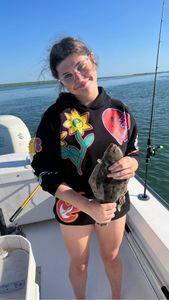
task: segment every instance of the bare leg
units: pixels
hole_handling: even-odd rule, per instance
[[[66,225],[60,224],[60,226],[62,234],[65,244],[66,247],[70,256],[70,265],[69,274],[70,280],[77,300],[78,299],[85,299],[85,292],[87,277],[87,270],[89,255],[89,246],[92,233],[93,229],[93,225],[77,226]]]
[[[109,226],[100,227],[99,225],[95,225],[96,234],[99,242],[101,255],[103,260],[106,272],[107,275],[111,286],[112,292],[112,299],[121,299],[121,291],[122,269],[122,264],[119,255],[118,255],[124,232],[124,231],[126,216],[122,217],[122,218],[112,221],[107,225]]]

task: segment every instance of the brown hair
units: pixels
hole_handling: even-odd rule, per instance
[[[62,39],[57,43],[55,43],[51,49],[50,53],[49,58],[50,69],[54,78],[58,79],[58,73],[56,69],[57,65],[61,62],[68,56],[72,54],[77,54],[82,55],[84,54],[89,55],[91,52],[83,42],[77,39],[70,37],[66,37]]]

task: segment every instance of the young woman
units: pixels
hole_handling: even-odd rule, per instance
[[[50,68],[53,75],[69,92],[60,94],[56,102],[46,110],[37,131],[35,143],[36,154],[33,159],[32,165],[43,189],[55,196],[56,200],[54,208],[54,213],[60,225],[61,232],[70,257],[70,265],[69,276],[75,295],[77,299],[85,299],[85,291],[87,276],[87,268],[89,256],[89,246],[93,230],[95,230],[100,248],[100,253],[104,263],[106,273],[111,286],[113,299],[120,299],[122,267],[118,253],[123,237],[126,217],[130,204],[129,195],[126,193],[124,202],[119,212],[116,208],[116,204],[112,203],[101,204],[95,199],[88,182],[91,173],[97,163],[97,159],[102,157],[104,152],[110,143],[118,144],[125,156],[109,167],[109,177],[119,180],[133,177],[138,167],[137,130],[135,121],[128,109],[121,101],[111,99],[106,93],[102,87],[98,87],[97,80],[97,66],[94,55],[82,41],[66,36],[52,47],[50,54]],[[97,223],[108,223],[108,226],[101,226]]]

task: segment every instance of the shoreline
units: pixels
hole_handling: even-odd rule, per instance
[[[57,81],[55,80],[48,80],[46,81],[42,81],[24,82],[10,83],[6,83],[0,84],[0,88],[3,87],[10,87],[25,86],[36,85],[53,84],[57,84]],[[116,79],[133,77],[140,76],[152,75],[156,73],[154,72],[147,72],[145,73],[137,73],[122,75],[106,76],[102,76],[98,77],[98,81],[99,80]],[[161,72],[157,72],[157,74],[168,73],[169,73],[169,71],[159,71]]]

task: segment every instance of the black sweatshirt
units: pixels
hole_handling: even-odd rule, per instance
[[[71,93],[61,93],[55,103],[47,109],[43,116],[38,128],[35,141],[35,147],[36,153],[33,158],[32,165],[36,175],[40,178],[41,185],[44,190],[54,195],[58,187],[61,183],[65,183],[76,191],[80,192],[84,191],[87,197],[92,198],[93,196],[88,181],[90,175],[97,162],[97,159],[102,158],[104,152],[110,143],[115,143],[120,147],[125,156],[129,155],[137,159],[138,158],[137,135],[137,128],[135,120],[124,103],[118,100],[112,99],[107,95],[103,88],[99,88],[99,96],[88,106],[81,104]]]

